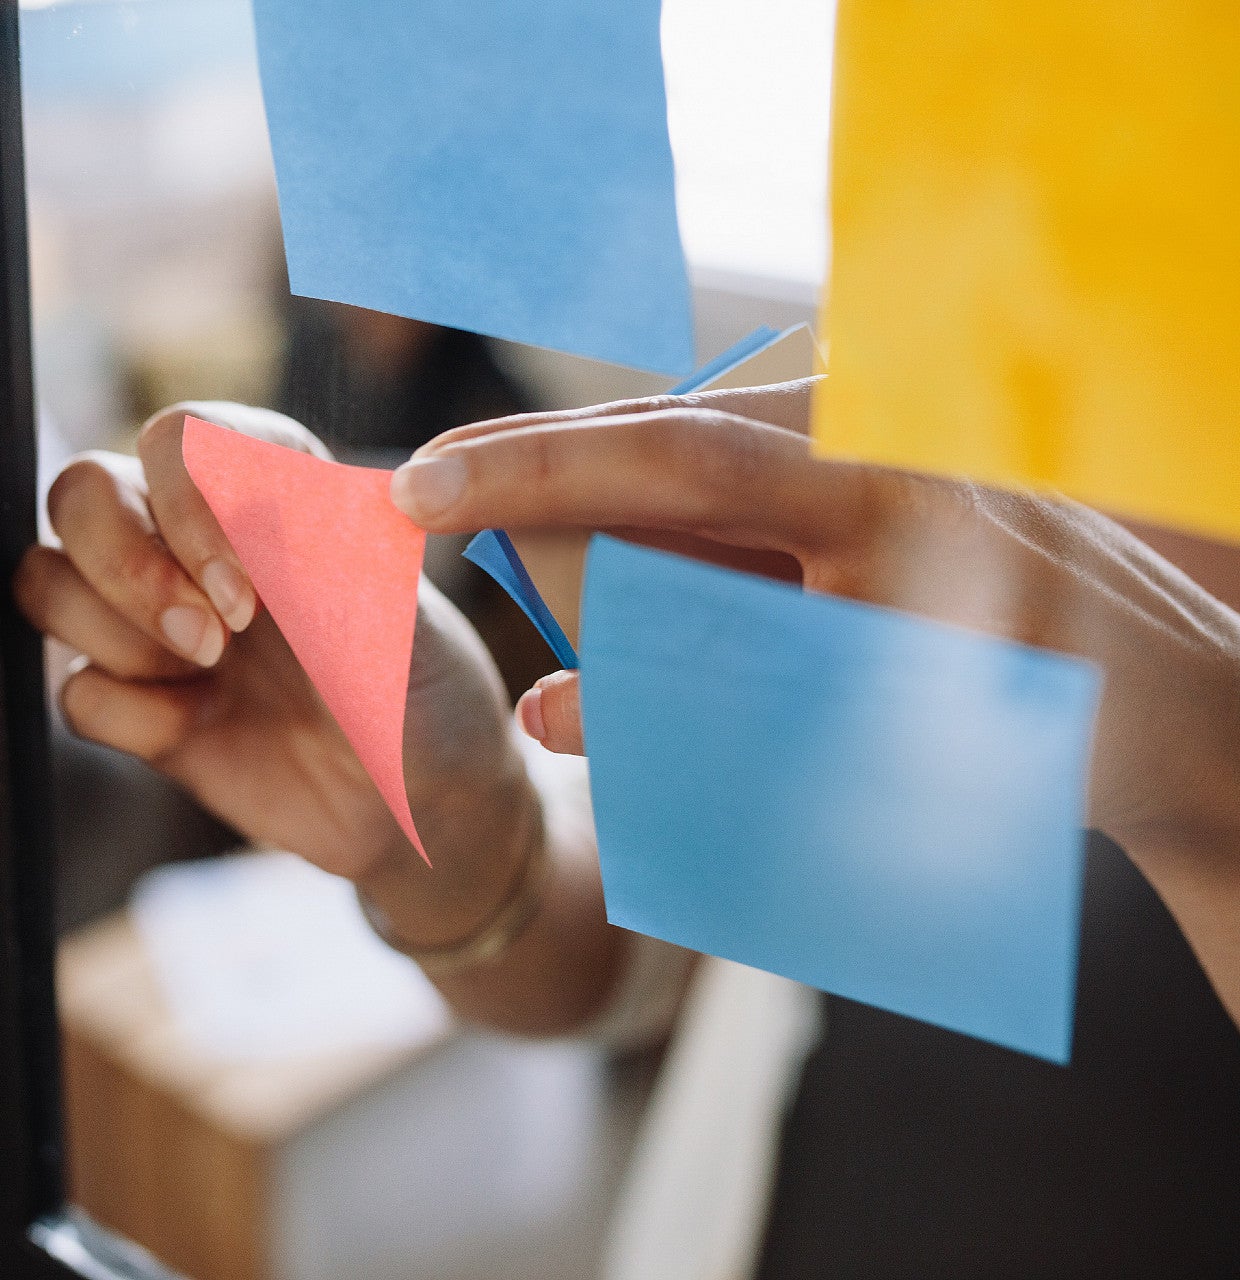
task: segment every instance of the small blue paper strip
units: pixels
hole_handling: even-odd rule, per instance
[[[538,591],[508,535],[501,530],[484,530],[472,540],[462,554],[485,571],[503,587],[535,626],[551,648],[564,669],[578,669],[578,657],[570,642]],[[667,394],[685,395],[714,380],[782,337],[782,333],[767,326],[761,326],[704,366]]]
[[[579,664],[576,652],[531,579],[508,535],[502,530],[483,530],[473,538],[462,555],[487,573],[502,586],[523,611],[550,646],[563,669],[577,669]]]
[[[690,394],[727,373],[740,364],[783,337],[784,333],[769,326],[761,326],[690,375],[680,383],[669,390],[668,395],[678,396]]]
[[[582,620],[582,709],[608,918],[617,925],[793,978],[816,987],[1064,1064],[1070,1057],[1078,941],[1087,771],[1101,679],[1090,664],[869,605],[803,592],[795,588],[596,535],[588,556]]]
[[[660,45],[660,0],[604,4],[589,0],[371,0],[356,6],[332,0],[254,0],[255,27],[292,291],[673,375],[692,369],[694,347],[690,290],[678,229]]]

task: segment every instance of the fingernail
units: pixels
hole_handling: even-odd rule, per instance
[[[218,661],[224,649],[225,638],[223,629],[216,620],[202,609],[192,606],[174,606],[165,610],[160,618],[161,629],[172,646],[201,666],[210,667]]]
[[[256,610],[256,598],[252,588],[241,572],[230,562],[220,557],[209,562],[202,571],[202,586],[215,607],[228,625],[235,632],[243,631],[252,620]]]
[[[542,690],[536,685],[521,696],[516,707],[517,715],[522,728],[527,735],[540,742],[544,741],[546,734],[546,727],[542,710]]]
[[[455,503],[462,495],[466,487],[467,471],[465,464],[460,458],[449,455],[443,455],[424,459],[415,459],[397,469],[392,480],[391,493],[392,501],[417,523],[438,515]]]

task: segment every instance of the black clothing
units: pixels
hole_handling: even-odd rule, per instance
[[[1093,835],[1088,851],[1073,1061],[1067,1069],[843,999],[827,998],[827,1035],[807,1063],[787,1124],[759,1280],[1080,1280],[1240,1277],[1240,1038],[1177,926],[1137,869],[1112,842]]]

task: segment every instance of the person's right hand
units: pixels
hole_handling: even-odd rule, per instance
[[[1111,520],[1078,505],[867,465],[813,460],[801,435],[738,414],[735,404],[706,394],[684,402],[669,398],[495,422],[451,431],[420,449],[392,482],[395,503],[426,528],[447,534],[485,528],[567,527],[601,529],[737,567],[755,567],[757,557],[806,586],[1093,659],[1106,675],[1089,795],[1090,823],[1123,843],[1176,913],[1240,1024],[1240,815],[1240,618]],[[560,673],[522,701],[526,726],[552,750],[583,751],[576,673]]]
[[[808,406],[808,381],[748,391],[659,398],[554,414],[530,415],[454,429],[423,446],[394,476],[393,498],[413,519],[435,532],[466,532],[486,526],[608,529],[632,539],[740,568],[756,566],[802,585],[1093,659],[1106,670],[1107,684],[1091,800],[1091,817],[1103,830],[1139,846],[1185,795],[1202,791],[1197,766],[1209,758],[1232,763],[1240,752],[1233,723],[1217,718],[1225,697],[1235,701],[1240,662],[1240,619],[1111,520],[1079,505],[882,467],[813,459],[801,434],[745,415],[779,404]],[[548,747],[581,752],[575,676],[553,677],[554,699],[544,695]],[[1168,705],[1172,688],[1177,714],[1156,739],[1143,731]],[[1231,797],[1209,796],[1215,812],[1228,808]]]

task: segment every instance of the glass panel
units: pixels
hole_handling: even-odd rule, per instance
[[[737,876],[635,858],[633,923],[663,874],[662,906],[746,931],[769,865],[749,854],[771,831],[814,872],[821,832],[844,826],[888,859],[855,858],[821,899],[907,907],[886,948],[848,950],[853,993],[915,1017],[836,999],[822,1040],[817,994],[766,973],[633,944],[628,1032],[657,1039],[685,995],[685,1027],[644,1131],[653,1065],[590,1039],[519,1044],[457,1026],[418,967],[378,942],[344,876],[391,854],[390,820],[267,615],[230,637],[167,599],[201,599],[170,562],[196,494],[177,483],[176,416],[139,451],[142,425],[175,401],[210,402],[203,414],[253,426],[236,403],[291,414],[343,461],[389,468],[446,427],[524,410],[577,406],[665,390],[659,379],[289,294],[247,0],[27,0],[21,12],[42,487],[50,496],[38,600],[57,600],[47,653],[57,795],[59,978],[73,1206],[195,1280],[574,1277],[686,1274],[706,1247],[721,1273],[743,1275],[762,1232],[782,1099],[802,1079],[776,1188],[765,1275],[817,1274],[827,1248],[869,1270],[916,1273],[927,1248],[996,1260],[986,1274],[1053,1273],[1065,1257],[1179,1274],[1186,1258],[1234,1257],[1239,1041],[1215,991],[1236,951],[1217,905],[1234,901],[1234,714],[1240,580],[1235,550],[1148,528],[1140,535],[1211,590],[1215,600],[1104,517],[1038,499],[833,462],[769,492],[745,453],[738,502],[782,517],[793,506],[827,548],[819,557],[731,527],[689,542],[693,554],[852,597],[807,623],[822,600],[693,566],[693,591],[645,572],[628,594],[613,548],[613,618],[641,595],[657,636],[612,658],[611,710],[634,771],[597,788],[600,821],[637,803],[678,855],[726,848]],[[811,321],[820,282],[831,10],[826,0],[668,0],[664,16],[670,122],[703,360],[755,329]],[[446,827],[471,812],[459,883],[512,866],[540,840],[527,764],[548,802],[563,877],[596,911],[564,912],[539,978],[573,983],[596,957],[567,926],[585,924],[614,977],[622,944],[604,924],[583,766],[513,742],[511,700],[554,664],[530,624],[450,537],[431,539],[425,572],[483,639],[441,601],[417,632],[449,660],[414,670],[449,689],[419,726],[425,808]],[[921,812],[942,816],[940,845],[913,868],[928,883],[1011,889],[1008,914],[983,939],[1017,940],[1055,915],[1058,1041],[1076,1035],[1071,1071],[918,1021],[900,984],[925,992],[918,940],[947,934],[937,958],[977,933],[910,886]],[[1089,838],[1079,970],[1074,932],[1083,777],[1041,723],[1047,671],[1082,667],[1037,645],[1100,660],[1108,676],[1088,816],[1138,849]],[[786,970],[783,947],[817,945],[818,899],[795,880],[758,932]],[[1045,883],[1039,843],[1001,864],[968,858],[979,828],[1007,851],[1050,830],[1060,872],[1047,912],[1019,876]],[[1004,391],[1049,414],[1068,402],[1022,364]],[[698,641],[666,687],[640,680],[663,639]],[[1021,276],[995,306],[1053,338]],[[728,819],[731,779],[765,792],[717,839],[697,813]],[[542,530],[541,554],[572,576],[581,542]],[[1004,236],[1009,200],[981,194],[981,241]],[[993,1003],[937,966],[949,1008]],[[1054,803],[1019,806],[1022,785],[1045,773]],[[736,762],[761,722],[780,750]],[[57,1237],[63,1250],[94,1238],[80,1215]],[[658,706],[634,733],[630,686]],[[768,638],[773,591],[793,621]],[[688,940],[733,954],[728,929]],[[947,294],[974,263],[941,262]],[[905,310],[898,255],[890,271],[892,306]],[[935,49],[916,70],[940,93]],[[986,972],[1008,997],[1035,987]],[[701,1193],[700,1220],[668,1212]],[[1072,701],[1073,751],[1089,721]],[[987,700],[1032,718],[987,717]],[[1013,825],[978,823],[992,802]],[[683,804],[688,784],[720,803]],[[202,670],[177,649],[220,657]],[[684,709],[687,677],[708,671]]]
[[[616,1073],[593,1046],[516,1046],[451,1029],[430,985],[365,932],[347,886],[278,851],[236,857],[244,841],[217,793],[194,799],[194,767],[158,769],[72,733],[55,705],[51,712],[59,857],[55,887],[72,1202],[194,1280],[435,1275],[578,1275],[597,1256],[651,1077],[644,1061]],[[271,406],[303,422],[342,460],[387,468],[451,425],[544,407],[572,406],[661,391],[667,383],[645,375],[288,294],[248,0],[22,0],[21,28],[42,494],[75,454],[106,450],[105,470],[124,490],[143,422],[184,399]],[[703,93],[724,104],[746,47],[745,5],[734,4],[704,58],[702,0],[669,4],[665,33],[686,242],[695,270],[702,356],[712,356],[758,325],[809,321],[821,272],[829,7],[790,0],[771,29],[793,61],[781,97],[703,126],[691,103]],[[463,539],[431,538],[426,571],[483,635],[511,699],[555,665],[539,638],[493,582],[460,557]],[[47,642],[48,683],[54,702],[87,648],[106,669],[110,622],[94,599],[82,632]],[[721,190],[734,183],[737,152],[773,170],[802,156],[795,201],[763,177],[727,224],[711,223]],[[58,540],[41,506],[42,539]],[[779,234],[754,236],[771,219]]]
[[[457,1274],[491,1227],[495,1205],[512,1220],[504,1245],[536,1275],[542,1263],[581,1247],[597,1248],[603,1203],[613,1192],[616,1143],[609,1162],[589,1155],[601,1118],[629,1103],[600,1073],[593,1049],[516,1051],[448,1030],[439,1000],[410,964],[373,949],[347,887],[277,853],[236,861],[241,835],[180,787],[133,758],[74,736],[52,712],[60,858],[57,889],[71,1200],[195,1280],[394,1274],[392,1257],[436,1256],[435,1274]],[[494,344],[467,334],[289,296],[248,4],[243,0],[89,0],[24,6],[21,16],[35,335],[44,491],[72,455],[91,449],[133,455],[138,428],[153,412],[182,399],[242,402],[290,412],[347,461],[390,467],[445,427],[543,405],[544,387]],[[459,556],[461,540],[442,539],[430,551],[427,570],[492,643],[507,687],[516,694],[554,664],[502,592]],[[51,640],[47,663],[53,695],[62,687],[77,647]],[[493,1130],[508,1133],[503,1159],[481,1177]]]

